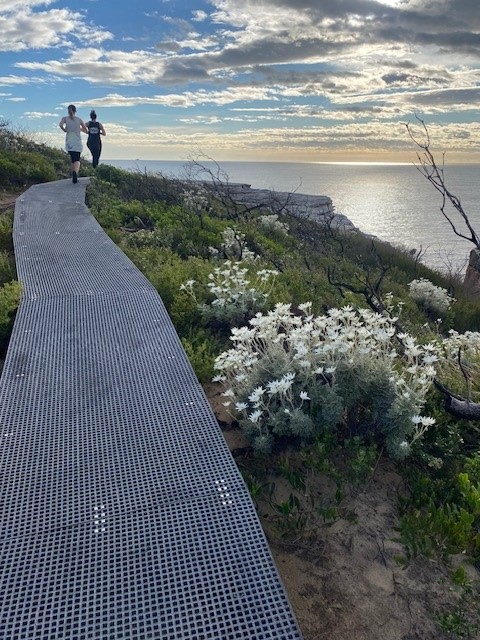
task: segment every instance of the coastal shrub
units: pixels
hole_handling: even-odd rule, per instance
[[[16,158],[17,162],[22,166],[26,183],[31,184],[48,182],[51,181],[56,180],[57,176],[53,166],[42,154],[29,152],[19,152]]]
[[[154,226],[153,218],[150,207],[145,203],[135,200],[131,200],[127,202],[123,202],[119,201],[116,205],[116,207],[121,216],[123,226],[135,229],[152,229]]]
[[[197,219],[201,226],[202,224],[204,216],[208,214],[212,211],[209,194],[204,186],[194,182],[190,182],[180,190],[180,194],[183,208],[192,219]]]
[[[17,188],[24,183],[22,168],[10,158],[11,154],[5,153],[0,151],[0,186],[10,188]]]
[[[44,158],[52,167],[57,177],[58,178],[70,176],[71,168],[71,161],[69,155],[64,151],[60,149],[55,149],[42,143],[35,143],[34,150]],[[85,163],[83,159],[82,164],[82,173],[90,173],[89,168],[89,163]]]
[[[447,290],[434,284],[425,278],[420,278],[410,282],[409,285],[410,296],[422,307],[431,314],[436,314],[439,316],[445,316],[455,300],[452,296],[450,296]]]
[[[107,182],[119,187],[122,183],[127,177],[127,172],[119,168],[114,167],[114,166],[102,163],[97,166],[96,171],[96,179]]]
[[[455,304],[455,312],[452,324],[452,328],[460,332],[473,331],[480,331],[480,301],[473,300],[458,296],[458,298]]]
[[[214,363],[216,355],[218,352],[218,346],[214,340],[205,331],[200,328],[196,328],[191,330],[187,336],[181,338],[182,344],[197,377],[201,383],[206,383],[210,382],[214,373]]]
[[[459,333],[454,330],[450,330],[449,335],[440,341],[438,369],[438,374],[444,385],[448,386],[449,390],[475,402],[480,402],[480,332],[469,332]]]
[[[289,230],[289,226],[285,223],[279,220],[278,215],[274,214],[268,214],[266,215],[260,215],[258,219],[260,225],[263,229],[269,233],[278,233],[283,235],[287,235]]]
[[[228,226],[222,230],[222,240],[219,251],[213,247],[209,247],[210,253],[213,257],[221,256],[222,258],[240,262],[241,261],[254,261],[257,257],[254,252],[250,250],[244,234],[235,227]]]
[[[22,151],[18,152],[14,152],[0,151],[0,186],[15,188],[27,184],[31,184],[51,181],[56,179],[57,175],[51,163],[39,153]]]
[[[122,214],[118,217],[117,223],[122,225],[127,232],[124,238],[125,245],[133,247],[142,248],[167,247],[185,259],[191,256],[207,258],[212,256],[211,244],[217,245],[226,224],[205,214],[201,221],[196,218],[191,219],[186,211],[178,205],[168,205],[162,202],[158,203],[144,203],[136,201],[132,201],[128,203],[120,203],[114,207]]]
[[[194,257],[184,260],[168,248],[155,249],[149,248],[141,249],[125,248],[125,252],[158,291],[166,307],[170,311],[176,298],[182,295],[180,288],[182,283],[196,275],[206,279],[211,266],[200,258]]]
[[[13,226],[13,207],[8,212],[0,216],[0,251],[5,251],[9,253],[9,254],[13,254],[13,240],[12,236]]]
[[[181,183],[176,180],[166,178],[159,174],[154,174],[143,171],[128,171],[103,163],[95,169],[97,178],[115,187],[117,195],[121,199],[126,201],[137,200],[143,202],[164,202],[168,204],[181,204],[182,200],[181,195]]]
[[[254,270],[240,262],[226,260],[221,267],[217,267],[208,276],[208,282],[205,286],[210,295],[210,300],[206,303],[197,303],[205,323],[229,327],[242,325],[256,313],[266,308],[274,279],[279,274],[275,270],[263,269]],[[191,295],[193,299],[197,301],[196,290],[200,286],[195,280],[191,279],[182,284],[180,288]]]
[[[16,279],[16,271],[15,264],[10,253],[0,250],[0,284],[12,281]]]
[[[412,336],[401,334],[402,354],[396,349],[394,320],[364,309],[332,309],[324,316],[313,317],[309,303],[299,306],[302,316],[294,315],[289,304],[279,305],[265,315],[258,313],[246,326],[231,329],[231,339],[235,346],[216,357],[215,369],[220,373],[215,379],[225,385],[226,405],[232,408],[246,434],[258,451],[269,452],[276,441],[287,436],[304,442],[343,423],[351,433],[368,437],[381,435],[391,455],[399,459],[408,455],[412,446],[434,422],[432,418],[419,415],[435,374],[434,364],[437,358],[434,345],[419,346]]]
[[[141,249],[142,248],[151,248],[170,247],[173,243],[173,237],[168,228],[162,228],[160,229],[150,230],[140,229],[136,232],[127,234],[124,238],[124,243],[128,246]]]
[[[172,321],[177,331],[180,336],[189,336],[193,329],[204,331],[202,318],[197,304],[193,298],[183,291],[179,290],[173,298],[169,308],[169,313]],[[212,337],[212,332],[208,332],[208,336]]]
[[[254,253],[260,256],[265,263],[269,263],[276,268],[283,270],[292,265],[299,266],[303,271],[306,267],[299,260],[298,247],[295,249],[295,241],[289,236],[281,236],[278,234],[269,235],[252,228],[246,235],[248,243]]]
[[[442,469],[436,472],[431,470],[427,473],[417,470],[410,472],[408,480],[410,496],[402,500],[403,513],[399,525],[400,537],[407,551],[407,560],[420,554],[428,557],[435,555],[467,554],[475,560],[480,560],[480,457],[476,455],[457,459],[461,469],[447,473]]]
[[[20,302],[22,288],[20,283],[16,281],[6,283],[0,287],[0,349],[4,350],[13,325],[14,318],[14,314]]]

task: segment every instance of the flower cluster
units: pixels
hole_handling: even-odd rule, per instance
[[[287,224],[282,222],[278,219],[278,215],[274,214],[270,214],[268,215],[261,215],[258,219],[261,226],[268,231],[274,231],[279,232],[284,234],[288,234],[289,228]]]
[[[152,247],[156,248],[165,246],[166,247],[170,246],[171,240],[170,234],[163,229],[159,229],[149,230],[141,229],[133,233],[126,235],[125,242],[128,246],[140,248],[147,248]]]
[[[434,345],[419,346],[410,335],[401,335],[403,347],[400,353],[396,348],[394,320],[364,309],[355,310],[350,307],[331,309],[326,316],[313,317],[310,302],[300,306],[302,316],[294,315],[289,304],[280,304],[266,314],[256,313],[247,326],[232,329],[231,339],[235,346],[216,357],[215,367],[219,374],[215,379],[225,384],[226,403],[238,416],[240,424],[258,450],[269,451],[276,437],[292,436],[305,440],[326,429],[330,429],[343,422],[348,422],[350,428],[368,429],[372,433],[382,432],[390,452],[399,459],[407,455],[413,442],[434,422],[431,418],[421,416],[420,412],[435,374],[436,349]]]
[[[248,247],[245,239],[245,235],[234,228],[230,227],[226,227],[222,233],[221,253],[229,259],[246,262],[255,261],[258,257]],[[220,253],[217,249],[210,247],[210,252],[214,255],[219,255]]]
[[[480,357],[480,333],[476,332],[468,331],[462,334],[452,329],[449,332],[449,336],[443,340],[443,348],[444,354],[448,357],[456,360],[458,355],[459,350],[467,357],[476,360]]]
[[[411,281],[409,284],[409,288],[412,299],[429,311],[442,315],[446,314],[455,299],[449,295],[446,289],[436,286],[427,279],[423,278]]]
[[[217,267],[208,277],[209,281],[206,286],[212,298],[211,303],[199,305],[204,319],[208,321],[212,319],[233,326],[244,323],[257,312],[266,308],[268,299],[277,271],[266,269],[256,271],[249,276],[249,267],[244,267],[241,262],[227,260],[221,267]],[[195,294],[195,287],[197,283],[192,279],[181,285],[181,289],[189,293],[197,301]]]
[[[451,390],[477,402],[480,395],[480,333],[469,331],[462,334],[450,329],[449,336],[444,338],[440,344],[440,361],[439,365],[440,377]]]
[[[207,191],[199,185],[194,185],[192,184],[182,192],[183,203],[185,208],[189,211],[199,214],[204,211],[208,210],[209,206]]]

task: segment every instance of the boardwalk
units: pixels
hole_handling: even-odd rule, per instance
[[[158,294],[140,272],[107,237],[84,205],[85,180],[74,186],[68,180],[32,187],[16,201],[14,239],[18,273],[24,290],[0,384],[1,563],[0,574],[0,640],[188,639],[193,640],[301,639],[300,634],[247,491]]]

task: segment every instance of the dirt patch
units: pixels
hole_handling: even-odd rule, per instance
[[[22,191],[16,192],[17,193],[12,192],[2,191],[0,189],[0,214],[4,213],[9,210],[14,208],[16,199],[21,195]]]
[[[382,459],[366,484],[343,500],[341,513],[346,515],[327,525],[320,521],[307,534],[289,542],[274,534],[266,518],[263,522],[277,566],[305,640],[450,640],[461,637],[479,639],[479,635],[458,635],[443,632],[438,622],[439,616],[454,611],[461,601],[463,590],[452,583],[452,569],[442,562],[415,558],[406,567],[401,561],[406,552],[398,540],[398,497],[404,488],[402,479],[391,462]],[[222,404],[224,400],[218,385],[207,385],[206,392],[232,453],[247,451],[248,445]],[[334,490],[325,479],[319,478],[317,490],[328,493]],[[468,567],[469,575],[478,584],[479,574],[473,567]]]
[[[331,525],[323,525],[305,544],[285,545],[271,538],[271,547],[280,573],[306,640],[440,640],[452,636],[444,635],[435,620],[436,612],[453,606],[461,595],[454,593],[447,569],[438,563],[416,559],[403,569],[398,560],[405,554],[402,545],[396,541],[397,500],[402,481],[389,462],[379,464],[365,491],[346,500],[343,505],[347,512],[356,516],[355,520],[340,518]]]

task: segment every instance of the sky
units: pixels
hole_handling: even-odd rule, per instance
[[[69,103],[75,103],[78,115],[87,122],[92,107],[107,131],[101,159],[186,160],[203,155],[218,161],[345,162],[412,162],[416,152],[404,123],[426,122],[433,150],[448,162],[480,162],[480,0],[148,0],[124,1],[0,0],[0,121],[49,145],[63,147],[64,135],[57,126]]]

